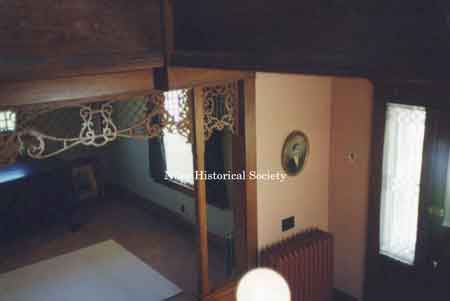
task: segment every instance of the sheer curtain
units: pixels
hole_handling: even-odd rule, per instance
[[[385,129],[383,163],[380,221],[380,253],[410,265],[414,263],[417,234],[420,182],[426,113],[423,107],[410,106],[388,103]]]

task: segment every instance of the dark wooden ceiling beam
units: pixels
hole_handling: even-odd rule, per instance
[[[162,90],[166,91],[169,90],[169,72],[168,68],[172,65],[171,62],[172,55],[174,48],[174,5],[173,0],[160,0],[161,4],[160,3],[161,11],[160,10],[161,18],[162,40],[163,57],[164,59],[164,65],[159,68],[155,68],[154,72],[155,82],[155,86]]]
[[[209,68],[173,67],[167,67],[165,72],[166,76],[159,79],[155,79],[156,88],[160,90],[169,90],[185,88],[189,88],[201,85],[210,85],[223,82],[247,79],[253,77],[255,73],[251,71],[233,70],[229,70]],[[162,85],[158,85],[158,83],[162,83]]]
[[[148,71],[135,71],[97,75],[81,76],[50,80],[42,80],[7,82],[0,83],[0,107],[3,106],[50,103],[53,102],[90,102],[103,100],[120,99],[125,99],[134,96],[146,95],[154,92],[154,82],[152,72]]]
[[[249,72],[260,71],[287,73],[305,73],[321,75],[325,75],[360,76],[369,77],[371,65],[362,63],[359,65],[355,64],[351,65],[347,64],[338,58],[323,58],[311,55],[306,55],[299,51],[289,52],[281,52],[277,54],[273,54],[241,52],[219,52],[197,51],[174,51],[171,60],[173,66],[182,67],[187,67],[219,69],[228,70],[240,70]]]
[[[0,2],[0,81],[12,80],[49,79],[135,70],[149,69],[164,66],[161,21],[161,0],[115,0],[103,1],[81,0],[44,0],[38,1],[16,0],[5,0]]]
[[[128,53],[123,53],[76,55],[77,56],[47,58],[43,57],[39,58],[20,58],[0,59],[0,82],[11,81],[22,81],[29,80],[52,79],[89,75],[95,75],[107,73],[112,73],[141,70],[150,70],[164,66],[163,54],[162,50],[156,50],[152,51]]]
[[[282,3],[274,0],[263,1],[257,0],[242,1],[234,0],[221,1],[192,0],[190,1],[173,1],[174,37],[174,47],[171,57],[170,65],[177,66],[203,67],[303,73],[411,80],[419,79],[449,79],[450,60],[446,59],[450,51],[450,26],[447,19],[450,14],[450,5],[444,1],[433,3],[416,0],[390,1],[386,0],[368,1],[312,0],[286,1]]]

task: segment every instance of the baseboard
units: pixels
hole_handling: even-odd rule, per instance
[[[149,198],[145,198],[141,196],[127,188],[117,184],[108,184],[108,189],[114,189],[114,194],[118,193],[127,199],[132,201],[138,206],[144,210],[149,211],[153,215],[167,219],[169,219],[175,224],[183,228],[184,230],[195,233],[196,231],[196,226],[190,222],[181,214],[168,209],[156,203]],[[226,240],[225,238],[210,232],[208,232],[208,242],[212,245],[216,247],[224,249],[226,246]]]
[[[334,295],[333,301],[358,301],[358,299],[340,290],[335,288],[333,291]]]

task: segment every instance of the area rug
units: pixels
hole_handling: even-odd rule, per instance
[[[111,240],[82,249],[0,275],[0,300],[17,301],[146,301],[161,301],[181,293],[181,289],[115,242]]]

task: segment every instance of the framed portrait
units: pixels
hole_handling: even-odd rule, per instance
[[[307,136],[303,132],[299,131],[292,131],[285,140],[282,150],[281,160],[283,168],[286,173],[291,176],[297,175],[301,171],[302,171],[307,160],[309,152],[309,142]]]

